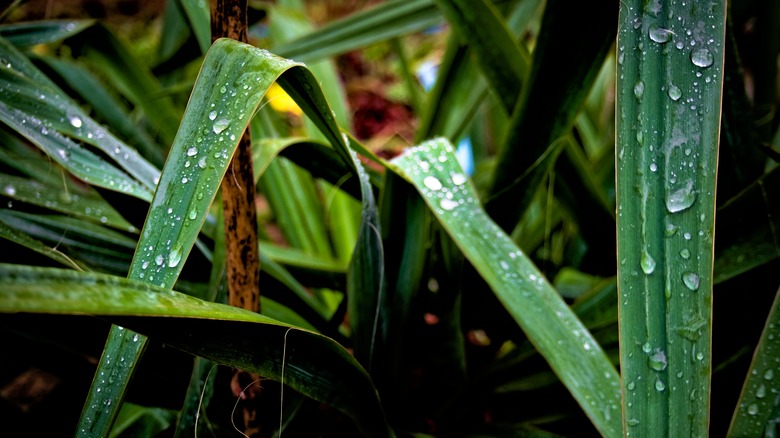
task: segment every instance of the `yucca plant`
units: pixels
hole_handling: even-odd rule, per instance
[[[614,4],[528,0],[389,0],[315,27],[301,0],[250,3],[248,28],[244,28],[245,1],[168,0],[158,36],[125,41],[111,26],[91,20],[20,21],[10,7],[0,28],[0,191],[5,198],[1,216],[0,308],[6,349],[2,363],[3,416],[8,433],[91,436],[675,436],[775,436],[780,415],[780,361],[776,265],[780,255],[775,100],[779,8],[772,2],[622,2]],[[367,136],[333,60],[347,53],[366,53],[398,78],[394,93],[416,122],[413,135]],[[416,75],[434,53],[438,65],[433,87]]]

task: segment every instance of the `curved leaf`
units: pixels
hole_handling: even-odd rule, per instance
[[[620,414],[620,384],[617,372],[588,330],[529,259],[501,229],[482,211],[474,189],[456,160],[452,146],[446,140],[436,139],[407,150],[390,162],[398,173],[414,185],[444,228],[498,297],[579,404],[599,431],[606,436],[617,436],[621,435]]]
[[[126,327],[154,337],[167,344],[218,363],[244,369],[281,382],[283,372],[284,384],[314,399],[337,408],[351,417],[366,436],[386,437],[393,436],[385,420],[377,394],[367,373],[345,349],[330,338],[242,309],[204,301],[166,289],[141,282],[107,275],[80,273],[68,270],[0,264],[0,281],[5,286],[0,298],[0,311],[4,313],[18,312],[95,315],[105,317]],[[138,342],[139,336],[133,335],[130,342]]]

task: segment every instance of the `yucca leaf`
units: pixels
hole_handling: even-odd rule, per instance
[[[473,188],[455,159],[452,147],[446,140],[436,139],[407,150],[390,162],[396,171],[415,186],[443,227],[498,297],[579,404],[598,430],[605,436],[620,436],[620,392],[618,375],[599,345],[550,284],[528,258],[496,224],[483,211]]]
[[[511,113],[520,94],[523,79],[527,76],[529,61],[525,48],[516,43],[504,20],[491,2],[487,0],[436,0],[435,2],[464,41],[472,48],[484,76],[507,112]]]
[[[63,183],[58,184],[50,183],[43,183],[28,179],[0,173],[0,185],[3,195],[12,199],[28,203],[107,225],[120,229],[133,232],[137,232],[136,228],[128,222],[109,204],[94,191],[88,188],[78,187]]]
[[[323,96],[310,72],[299,64],[273,55],[266,51],[232,40],[220,39],[213,44],[206,57],[151,205],[130,269],[129,278],[169,288],[173,286],[193,245],[240,137],[271,84],[277,80],[316,123],[348,166],[358,172],[364,206],[362,229],[379,230],[371,187],[359,161],[348,149]],[[116,408],[132,375],[133,368],[143,352],[144,338],[114,327],[110,333],[79,427],[83,434],[105,434],[116,414]],[[376,294],[381,284],[381,266],[372,258],[370,264],[351,271],[350,290],[359,296],[352,302],[375,308]],[[373,241],[371,231],[360,241],[353,256],[353,264],[360,264],[367,254],[374,254],[382,249]],[[104,375],[117,383],[109,388],[102,388],[100,382]],[[369,340],[355,349],[364,355],[371,349]],[[374,321],[365,319],[362,323],[369,328]],[[370,329],[361,326],[361,333],[370,333]],[[108,399],[116,403],[113,408],[105,403]],[[353,324],[361,319],[355,312]],[[117,357],[125,358],[118,364]]]
[[[492,174],[486,202],[486,210],[502,228],[511,232],[530,203],[538,186],[555,161],[545,158],[553,155],[550,150],[555,141],[569,130],[602,66],[609,48],[614,42],[617,14],[614,5],[605,3],[594,4],[579,2],[568,4],[549,0],[545,5],[542,27],[534,50],[533,63],[521,96],[514,96],[518,106],[505,108],[512,116]],[[568,184],[573,187],[581,183],[575,179]],[[570,178],[565,172],[560,177]],[[568,28],[568,33],[559,30]]]
[[[79,270],[84,269],[78,263],[56,248],[49,246],[27,234],[15,228],[10,226],[0,216],[0,237],[39,253],[66,266]]]
[[[107,89],[103,83],[97,79],[93,73],[81,64],[57,58],[47,57],[38,58],[57,73],[68,86],[78,93],[80,98],[93,108],[94,117],[100,117],[99,121],[106,124],[119,136],[139,151],[145,159],[150,161],[154,167],[161,167],[164,161],[163,149],[158,145],[142,125],[134,122],[125,104]],[[152,174],[152,181],[160,175],[156,168]],[[119,147],[120,152],[124,152],[125,148]],[[86,135],[86,141],[90,137]],[[78,131],[74,134],[78,135]]]
[[[625,433],[652,436],[703,436],[708,434],[711,360],[711,317],[716,167],[718,151],[726,2],[721,1],[684,5],[669,1],[651,2],[621,2],[618,41],[617,124],[618,294],[620,317],[620,339]]]
[[[144,282],[104,275],[80,273],[62,269],[36,268],[2,264],[0,268],[0,280],[5,287],[0,299],[0,310],[5,313],[19,312],[96,315],[119,322],[122,326],[142,332],[172,346],[219,363],[252,371],[269,378],[280,381],[283,373],[286,385],[316,400],[329,404],[351,416],[366,436],[385,437],[393,435],[385,421],[377,395],[367,374],[344,348],[330,338],[257,314],[229,306],[207,302]],[[103,408],[119,404],[119,400],[106,399]],[[139,335],[131,335],[128,341],[140,343]],[[108,390],[112,385],[99,381],[101,389]],[[119,361],[122,356],[112,356]]]
[[[777,410],[778,406],[777,399],[780,388],[780,345],[777,341],[780,337],[780,291],[778,291],[769,314],[759,342],[754,354],[752,362],[733,416],[727,436],[732,437],[763,436],[770,436],[776,429]]]
[[[55,42],[62,40],[77,34],[95,23],[95,20],[45,20],[38,21],[0,25],[0,37],[4,38],[17,47],[24,47]]]
[[[344,19],[332,23],[316,31],[289,42],[274,46],[273,51],[281,56],[307,62],[330,57],[385,40],[389,38],[401,36],[425,29],[443,22],[442,18],[431,0],[396,0],[383,3],[366,11],[354,14]]]

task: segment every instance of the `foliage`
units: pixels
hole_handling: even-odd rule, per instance
[[[748,2],[728,8],[722,0],[689,8],[671,1],[574,4],[557,0],[392,0],[337,15],[340,2],[250,3],[250,45],[223,38],[211,44],[206,1],[168,0],[160,27],[145,25],[137,38],[123,40],[114,24],[92,20],[20,20],[21,12],[10,7],[0,28],[0,238],[0,321],[8,345],[2,371],[3,416],[12,432],[34,429],[49,435],[112,436],[237,436],[238,405],[257,405],[262,436],[703,436],[775,436],[780,416],[780,365],[777,268],[780,258],[777,157],[780,134],[774,109],[778,46],[776,2]],[[252,132],[261,261],[261,315],[225,305],[225,219],[218,189],[244,130]],[[258,374],[260,382],[229,382],[232,367]]]

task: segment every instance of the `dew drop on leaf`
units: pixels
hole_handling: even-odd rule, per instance
[[[193,156],[197,155],[198,151],[199,150],[195,147],[189,147],[186,152],[187,156]]]
[[[432,190],[439,190],[443,187],[442,186],[441,182],[435,177],[431,176],[428,176],[424,178],[423,182],[425,186]]]
[[[656,266],[656,263],[645,247],[642,253],[640,263],[642,270],[645,274],[649,275],[653,273]]]
[[[181,261],[182,255],[182,251],[181,247],[176,246],[170,253],[168,257],[168,266],[171,267],[176,267],[179,263]]]
[[[82,120],[78,117],[74,116],[70,116],[72,117],[69,117],[69,121],[72,126],[76,128],[81,128],[82,124]]]
[[[211,121],[215,120],[217,116],[217,112],[215,111],[211,111],[208,116]]]
[[[457,201],[452,200],[448,199],[442,199],[440,202],[440,206],[445,210],[450,211],[457,207],[459,205]]]
[[[670,85],[669,89],[668,90],[668,95],[673,101],[677,101],[681,98],[682,94],[682,92],[678,86],[674,85]]]
[[[651,26],[648,33],[651,40],[655,41],[654,42],[663,44],[669,41],[673,33],[670,30],[658,27],[659,26]]]
[[[691,62],[695,65],[699,67],[706,68],[711,66],[714,62],[714,58],[710,51],[706,48],[699,48],[701,49],[694,50],[691,54]]]
[[[213,131],[215,134],[219,134],[225,130],[229,125],[231,120],[227,119],[223,119],[225,118],[217,120],[212,127]]]
[[[698,290],[700,282],[700,278],[696,273],[690,272],[685,272],[682,277],[683,282],[688,289],[692,291]]]
[[[668,191],[666,202],[667,209],[671,213],[676,213],[690,208],[696,200],[696,193],[693,189],[693,180],[687,180],[682,186],[676,189]]]

